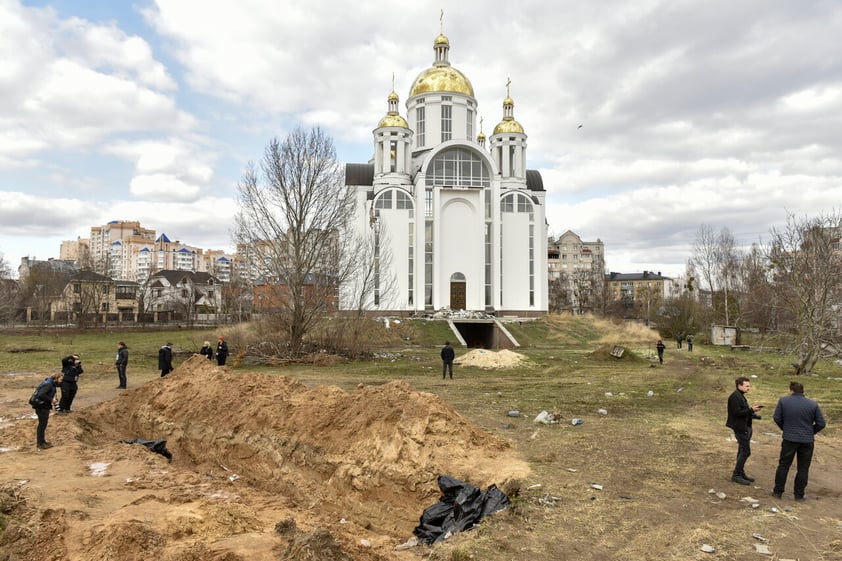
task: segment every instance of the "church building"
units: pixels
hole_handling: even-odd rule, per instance
[[[356,191],[358,209],[355,227],[359,234],[375,237],[375,252],[387,257],[376,272],[371,307],[384,312],[421,313],[444,309],[480,311],[497,315],[537,316],[547,312],[547,231],[544,188],[540,172],[527,169],[527,134],[514,116],[514,103],[507,83],[501,118],[488,139],[477,126],[478,108],[473,86],[467,77],[449,63],[450,41],[441,33],[433,42],[434,60],[431,67],[421,72],[412,84],[406,103],[406,118],[399,113],[399,95],[393,90],[387,97],[388,109],[373,131],[374,157],[366,164],[346,164],[346,185]]]

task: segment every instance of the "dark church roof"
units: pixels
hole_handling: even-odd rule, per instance
[[[369,186],[373,184],[374,174],[374,164],[352,164],[346,164],[345,183],[347,185]]]
[[[544,191],[543,181],[540,172],[536,170],[531,170],[527,169],[526,174],[527,188],[532,191]]]

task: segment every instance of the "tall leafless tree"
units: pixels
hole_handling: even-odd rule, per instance
[[[798,357],[794,365],[797,374],[810,373],[824,350],[831,349],[838,354],[840,349],[839,327],[839,311],[842,304],[842,254],[840,250],[840,235],[842,231],[842,214],[838,211],[812,218],[798,218],[790,214],[784,227],[771,229],[771,239],[764,249],[772,268],[776,301],[793,320]]]
[[[13,320],[16,310],[16,306],[18,299],[18,289],[17,282],[11,278],[11,270],[4,256],[0,253],[0,323],[7,323]]]
[[[727,227],[723,227],[717,234],[710,225],[702,224],[699,229],[693,246],[689,265],[701,279],[711,295],[711,305],[717,313],[726,324],[733,324],[731,313],[735,302],[729,292],[733,283],[740,258],[735,239]]]
[[[357,257],[350,232],[355,210],[354,192],[344,184],[344,169],[337,160],[333,141],[319,128],[306,130],[300,128],[293,131],[282,141],[274,139],[268,144],[259,165],[249,164],[237,188],[238,207],[235,237],[237,242],[247,245],[255,257],[267,282],[282,287],[275,318],[286,333],[291,352],[297,354],[301,353],[305,336],[314,324],[336,305],[336,288],[352,276]]]

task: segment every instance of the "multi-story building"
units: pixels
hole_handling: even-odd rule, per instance
[[[600,306],[604,275],[604,243],[599,239],[592,241],[584,241],[574,232],[568,230],[556,240],[548,240],[548,290],[550,309],[556,311],[568,310],[574,313],[592,312]]]
[[[527,136],[523,127],[514,117],[514,102],[507,82],[501,118],[488,139],[477,124],[478,106],[473,86],[467,77],[449,63],[450,39],[440,33],[433,42],[434,60],[431,67],[421,72],[410,87],[406,103],[407,119],[399,114],[399,95],[393,90],[387,97],[388,111],[373,130],[374,156],[368,164],[347,164],[345,184],[356,190],[357,204],[356,232],[364,236],[375,236],[376,262],[385,254],[392,256],[387,270],[378,269],[366,307],[383,311],[414,312],[450,308],[522,315],[538,315],[547,311],[547,242],[545,213],[545,191],[539,171],[527,169]],[[351,295],[344,295],[343,306],[350,306]],[[380,291],[388,283],[390,290]]]
[[[59,259],[67,261],[74,261],[82,268],[92,268],[92,260],[90,246],[90,239],[78,238],[75,240],[66,240],[61,242]]]
[[[138,244],[143,244],[155,241],[155,231],[141,227],[139,222],[114,220],[103,226],[95,226],[91,228],[90,245],[91,262],[93,271],[115,279],[136,280],[133,276],[132,257],[131,246]]]
[[[640,273],[622,273],[612,272],[605,276],[607,299],[627,310],[636,309],[634,316],[651,318],[653,314],[665,300],[674,296],[675,285],[672,278],[663,276],[660,272],[644,271]]]

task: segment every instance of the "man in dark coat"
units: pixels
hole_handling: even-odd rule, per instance
[[[745,462],[751,454],[750,444],[752,435],[752,419],[760,419],[756,412],[761,409],[762,405],[749,406],[745,394],[751,390],[751,381],[746,377],[737,377],[735,381],[736,390],[729,396],[727,404],[727,417],[726,426],[732,429],[738,444],[738,448],[735,465],[732,475],[732,481],[747,486],[755,480],[744,472]]]
[[[128,350],[126,344],[122,341],[118,343],[118,352],[115,361],[115,365],[117,370],[119,383],[117,389],[127,389],[127,382],[126,371],[128,360]]]
[[[78,390],[78,380],[80,375],[84,372],[81,361],[77,355],[72,355],[62,360],[63,368],[62,367],[63,379],[61,383],[61,398],[58,405],[57,410],[60,414],[66,414],[72,411],[72,403]],[[65,361],[69,362],[65,367]]]
[[[158,367],[161,371],[161,377],[165,376],[173,370],[172,362],[173,358],[172,351],[172,343],[168,342],[159,349],[158,360]]]
[[[224,337],[220,335],[218,338],[218,341],[216,351],[216,356],[218,365],[221,366],[225,365],[226,361],[229,351],[227,343],[224,339]]]
[[[63,378],[63,373],[58,373],[50,376],[40,383],[36,390],[30,403],[34,409],[38,419],[38,423],[36,431],[37,449],[47,449],[52,447],[51,443],[47,441],[45,435],[51,409],[55,401],[56,389],[61,385]]]
[[[816,402],[804,396],[803,383],[792,381],[790,385],[790,395],[780,398],[772,419],[783,432],[779,462],[775,476],[775,485],[772,494],[777,498],[781,498],[793,459],[797,457],[797,471],[794,484],[795,501],[803,501],[813,454],[815,435],[826,427],[826,423],[820,408]]]
[[[448,341],[446,341],[441,351],[441,357],[443,365],[443,379],[445,379],[448,372],[451,380],[453,377],[453,362],[455,357],[455,353],[453,349]]]

